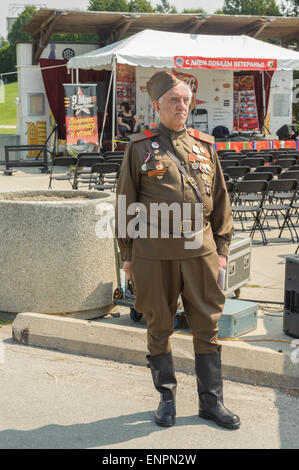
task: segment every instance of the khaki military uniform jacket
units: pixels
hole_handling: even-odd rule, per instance
[[[158,128],[153,131],[132,135],[132,139],[126,148],[116,192],[117,196],[115,220],[116,235],[122,259],[130,261],[133,256],[141,258],[166,260],[190,258],[206,255],[216,250],[218,254],[227,255],[233,231],[233,221],[230,204],[222,171],[217,154],[213,146],[214,138],[208,134],[189,128],[178,132],[170,130],[161,123]],[[193,177],[201,194],[203,206],[203,239],[201,247],[196,249],[185,249],[186,239],[183,235],[179,238],[170,237],[166,238],[131,238],[125,235],[118,236],[119,216],[126,217],[127,223],[135,216],[124,214],[124,207],[119,204],[118,195],[126,195],[126,208],[132,203],[139,202],[148,208],[150,203],[165,203],[169,204],[176,202],[182,206],[188,202],[193,206],[200,201],[195,191],[167,153],[171,152],[180,160],[189,176]],[[210,169],[209,173],[211,184],[207,186],[201,170],[192,168],[192,160],[190,156],[194,151],[194,146],[199,146],[203,150],[210,163]],[[162,171],[157,171],[157,162],[162,164]],[[150,159],[144,164],[146,158],[151,155]],[[155,159],[158,153],[159,160]]]

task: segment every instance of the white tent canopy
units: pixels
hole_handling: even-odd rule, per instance
[[[299,70],[299,53],[243,35],[239,36],[224,36],[176,33],[150,30],[144,30],[126,39],[82,55],[74,57],[68,61],[67,67],[75,69],[111,69],[113,62],[135,66],[164,68],[189,68],[233,70]]]

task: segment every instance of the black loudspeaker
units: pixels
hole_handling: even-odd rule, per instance
[[[285,275],[285,287],[284,306],[283,329],[286,334],[294,337],[299,338],[299,255],[295,255],[286,258]]]
[[[279,140],[281,140],[289,138],[295,133],[291,125],[283,125],[281,128],[276,131],[277,137],[278,135]]]

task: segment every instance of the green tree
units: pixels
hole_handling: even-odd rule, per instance
[[[299,0],[283,0],[281,6],[281,11],[284,16],[294,16],[298,17],[299,15]]]
[[[8,43],[6,43],[0,50],[0,73],[3,73],[2,74],[16,71],[15,67],[16,63],[15,61],[15,57],[13,53],[13,49],[10,47]],[[11,82],[16,81],[17,77],[17,74],[12,74],[4,77],[6,83],[7,82]]]
[[[198,9],[185,9],[181,12],[184,13],[192,13],[194,14],[199,13],[206,14],[206,11],[204,9],[200,8]]]
[[[156,12],[159,13],[163,13],[170,14],[177,13],[177,11],[174,5],[172,5],[167,1],[169,0],[160,0],[160,4],[156,5]]]
[[[149,1],[145,0],[130,0],[128,4],[128,11],[131,12],[153,13],[155,13],[155,9],[152,6]]]
[[[155,11],[150,2],[146,0],[89,0],[88,10],[93,11],[98,11],[133,12],[154,13]]]
[[[35,14],[37,10],[34,6],[27,6],[21,13],[14,22],[11,29],[10,33],[8,35],[8,41],[10,46],[13,50],[14,54],[16,54],[16,44],[19,42],[23,42],[30,41],[31,37],[30,33],[20,32],[25,25]]]
[[[225,0],[222,11],[223,11],[223,14],[236,15],[246,15],[269,16],[280,16],[281,14],[280,10],[278,6],[274,0]]]
[[[128,10],[128,4],[127,0],[89,0],[88,10],[93,11],[110,11],[127,12]]]

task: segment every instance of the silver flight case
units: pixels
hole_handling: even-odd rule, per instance
[[[229,252],[227,260],[227,266],[225,278],[224,293],[227,295],[234,292],[237,298],[239,295],[241,286],[242,286],[249,282],[250,278],[251,256],[252,242],[250,238],[233,237],[230,245]]]

